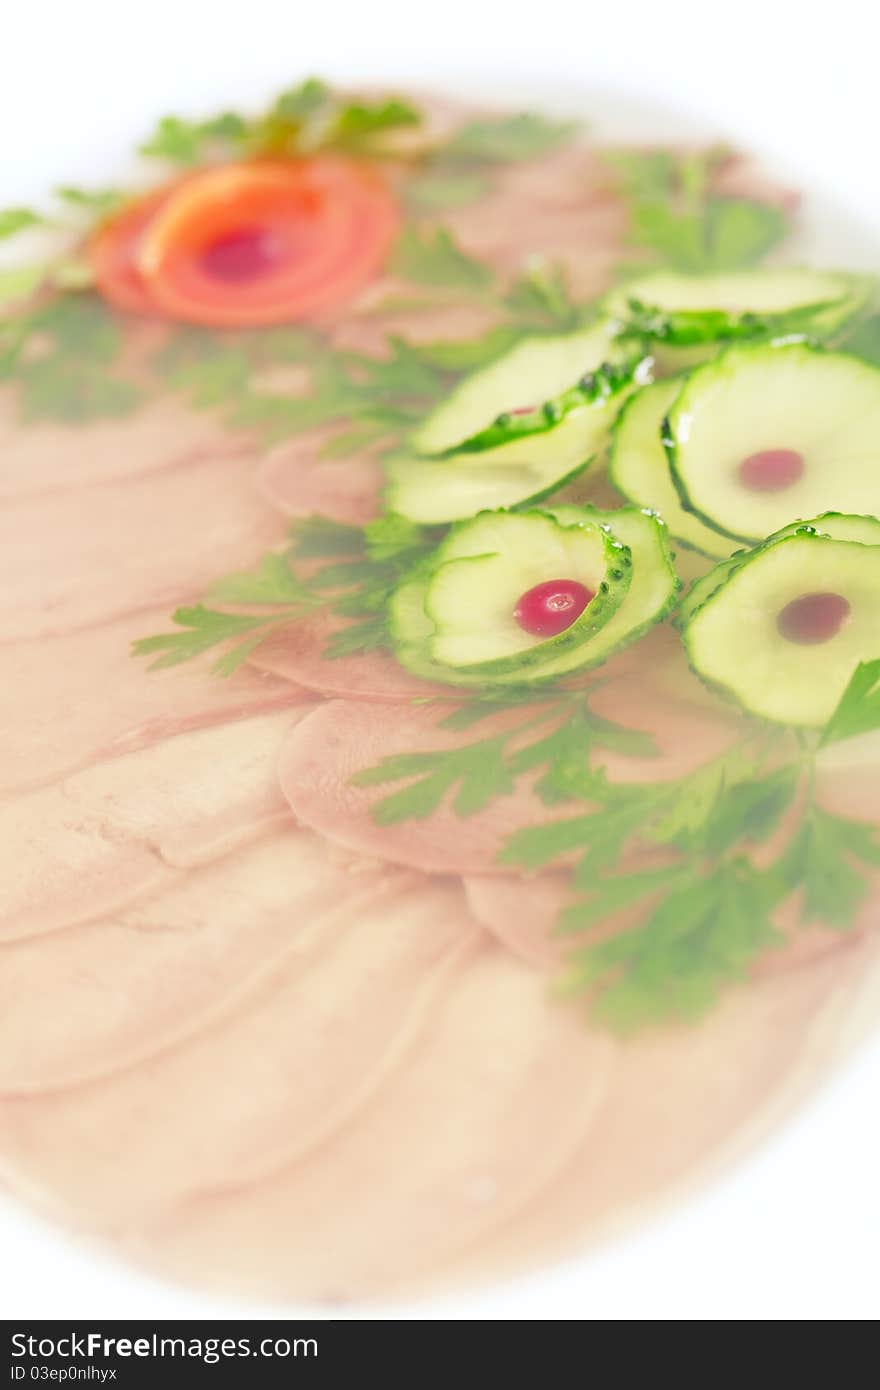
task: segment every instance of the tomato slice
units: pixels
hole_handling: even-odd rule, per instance
[[[152,305],[171,318],[212,326],[250,326],[304,319],[351,296],[380,269],[398,228],[397,206],[376,170],[343,158],[318,156],[310,159],[231,164],[197,173],[169,193],[131,238],[135,257],[131,275],[142,285]]]
[[[99,292],[113,306],[124,311],[155,315],[156,310],[135,262],[137,249],[145,229],[158,209],[169,199],[173,191],[167,186],[125,207],[101,225],[89,241],[88,254]]]

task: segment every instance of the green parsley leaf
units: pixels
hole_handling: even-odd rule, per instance
[[[880,658],[858,664],[835,710],[820,736],[820,747],[880,728]]]
[[[421,172],[414,175],[406,184],[404,194],[407,204],[416,212],[434,212],[456,209],[474,202],[487,195],[491,188],[491,183],[485,175],[471,168],[437,157]]]
[[[65,204],[96,219],[105,218],[118,209],[126,200],[126,195],[121,189],[109,188],[92,190],[66,185],[56,188],[56,196]]]
[[[397,98],[392,97],[372,103],[353,102],[340,108],[336,114],[325,137],[327,145],[343,148],[348,151],[358,151],[370,146],[378,135],[403,128],[421,125],[421,113],[412,105]]]
[[[0,306],[25,300],[33,294],[46,277],[47,268],[44,264],[31,266],[9,267],[0,268]],[[5,356],[5,351],[0,344],[0,373],[3,369]],[[3,324],[0,328],[0,333],[5,337],[9,325]],[[10,363],[6,363],[7,371]]]
[[[312,77],[300,84],[281,93],[275,101],[270,114],[277,116],[289,121],[301,122],[323,110],[332,100],[332,90],[320,79]]]
[[[160,119],[153,135],[139,147],[139,153],[145,156],[158,158],[185,165],[195,165],[203,158],[204,140],[201,124],[172,115],[168,115]]]
[[[157,656],[149,669],[159,669],[181,664],[219,646],[229,646],[212,667],[213,673],[224,677],[232,674],[263,639],[272,628],[299,620],[315,607],[318,600],[293,573],[288,554],[270,553],[263,558],[255,570],[232,575],[214,584],[207,595],[214,602],[274,608],[274,612],[254,614],[230,613],[201,604],[178,609],[172,616],[172,621],[183,630],[140,639],[133,644],[132,653],[137,656]]]
[[[421,526],[398,514],[393,512],[384,514],[366,525],[364,531],[367,553],[371,560],[380,563],[391,560],[409,559],[411,555],[421,550],[424,544],[425,532]]]
[[[538,261],[513,283],[503,302],[521,324],[541,330],[565,331],[574,327],[580,319],[580,312],[570,295],[564,270],[560,266],[548,265]]]
[[[219,659],[212,669],[215,674],[228,676],[237,668],[263,637],[268,626],[279,621],[276,615],[231,614],[209,609],[201,604],[177,609],[171,618],[183,631],[156,635],[133,642],[132,654],[136,656],[159,656],[150,663],[150,669],[161,669],[175,666],[243,636],[247,638]]]
[[[410,281],[442,288],[475,292],[487,290],[494,280],[493,272],[485,265],[464,253],[457,245],[451,233],[443,227],[420,229],[410,225],[403,232],[398,242],[392,262],[392,272]]]
[[[585,948],[575,956],[563,987],[567,992],[591,991],[593,1012],[617,1030],[627,1032],[643,1025],[678,1017],[691,1019],[707,1011],[730,980],[744,979],[747,967],[763,949],[781,940],[769,917],[776,899],[773,886],[748,864],[735,860],[702,877],[697,871],[681,877],[664,895],[643,924]]]
[[[444,151],[445,155],[451,159],[490,163],[529,160],[551,152],[570,141],[579,128],[579,123],[571,121],[555,121],[535,113],[526,112],[518,114],[479,120],[466,124],[453,134]]]
[[[21,207],[14,207],[0,211],[0,240],[9,238],[22,232],[44,224],[45,219],[39,214],[29,209]]]
[[[273,552],[264,556],[254,571],[235,574],[216,582],[208,591],[208,597],[214,601],[248,605],[274,605],[307,604],[313,601],[307,588],[292,571],[289,555]]]
[[[811,805],[791,843],[775,868],[779,885],[787,892],[801,891],[803,898],[800,918],[805,922],[818,921],[829,927],[844,929],[852,925],[858,910],[866,898],[869,884],[858,865],[880,867],[880,844],[874,827],[828,813],[815,805]]]
[[[378,825],[386,826],[412,819],[425,819],[438,809],[448,794],[453,794],[452,806],[458,815],[467,816],[481,810],[497,796],[513,791],[514,781],[504,759],[506,735],[499,735],[467,745],[463,748],[444,751],[394,755],[382,759],[378,765],[355,774],[351,781],[356,786],[374,786],[412,778],[410,785],[376,803],[372,813]]]
[[[755,265],[787,232],[787,220],[781,209],[746,199],[721,197],[710,194],[712,174],[726,151],[714,148],[706,152],[677,158],[667,152],[615,151],[606,156],[606,162],[614,169],[631,204],[631,233],[633,242],[666,265],[689,273],[731,270]]]
[[[290,534],[293,541],[293,552],[297,558],[310,559],[334,556],[362,556],[365,548],[364,533],[360,528],[345,524],[320,516],[315,516],[296,521],[291,525]]]

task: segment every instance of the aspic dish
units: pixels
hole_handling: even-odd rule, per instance
[[[799,199],[728,148],[600,146],[569,122],[394,96],[349,96],[306,81],[259,114],[163,120],[143,150],[153,172],[141,191],[63,189],[48,209],[9,209],[0,229],[29,238],[52,224],[53,251],[5,275],[0,636],[5,651],[0,1151],[9,1184],[74,1226],[175,1277],[264,1298],[357,1299],[489,1277],[571,1248],[631,1218],[762,1129],[835,1061],[874,1006],[876,923],[880,526],[874,451],[880,431],[880,349],[874,279],[846,268],[791,261]]]

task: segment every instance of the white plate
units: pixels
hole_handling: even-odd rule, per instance
[[[336,78],[419,84],[585,111],[597,126],[660,139],[678,132],[731,138],[765,156],[767,167],[822,195],[811,223],[811,245],[823,256],[846,233],[837,255],[871,266],[871,243],[849,214],[880,227],[880,186],[875,173],[876,18],[859,0],[837,0],[831,9],[764,0],[741,0],[727,9],[698,0],[631,0],[624,6],[543,0],[533,8],[471,0],[417,6],[404,0],[350,0],[307,8],[282,0],[153,0],[141,6],[110,0],[81,0],[66,6],[19,6],[9,28],[0,98],[4,153],[0,179],[0,206],[37,198],[54,182],[110,180],[153,117],[169,110],[193,111],[252,101],[310,71]],[[776,1139],[704,1193],[606,1250],[511,1284],[409,1309],[371,1309],[366,1317],[660,1319],[869,1319],[879,1314],[875,1255],[880,1242],[880,1129],[876,1121],[880,1073],[880,1035]],[[10,1203],[0,1203],[0,1307],[6,1317],[236,1317],[297,1311],[241,1307],[157,1284],[62,1236]]]

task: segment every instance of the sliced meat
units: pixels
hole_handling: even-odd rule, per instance
[[[320,515],[345,524],[363,525],[378,515],[381,510],[381,492],[384,480],[376,449],[335,456],[323,456],[321,450],[340,432],[338,426],[303,434],[276,446],[261,460],[256,473],[257,484],[266,501],[288,517],[303,518]]]
[[[878,980],[877,938],[859,943],[851,950],[756,982],[734,992],[698,1026],[683,1025],[629,1040],[616,1051],[614,1064],[605,1071],[603,1103],[592,1111],[590,1124],[576,1157],[504,1231],[443,1272],[447,1278],[482,1277],[577,1248],[600,1235],[611,1234],[710,1171],[767,1132],[800,1101],[855,1036],[847,1023],[851,1011],[860,1012],[864,994],[871,993],[875,1018]]]
[[[817,761],[817,797],[821,805],[832,814],[872,824],[880,824],[880,732],[871,732],[829,745],[819,753]]]
[[[280,784],[298,820],[350,849],[430,872],[471,874],[502,872],[496,856],[513,830],[570,814],[567,807],[545,807],[523,778],[514,793],[495,798],[486,809],[464,817],[457,815],[447,800],[430,816],[387,826],[378,825],[371,812],[379,800],[407,785],[401,781],[378,787],[353,787],[351,777],[388,756],[460,748],[464,740],[462,734],[439,727],[440,711],[430,706],[397,707],[392,715],[375,703],[336,699],[320,706],[286,737],[279,761]],[[482,738],[523,717],[517,709],[484,721],[465,738]]]
[[[258,495],[250,475],[239,458],[202,462],[133,481],[110,483],[81,492],[70,491],[18,502],[0,510],[0,642],[41,638],[161,605],[169,607],[202,591],[206,585],[228,571],[247,566],[284,535],[281,521]]]
[[[387,356],[389,338],[401,337],[412,344],[429,344],[472,340],[482,336],[500,320],[499,310],[488,303],[474,303],[454,293],[386,278],[371,285],[346,317],[330,329],[331,341],[336,349],[378,357]]]
[[[571,885],[567,876],[560,873],[544,873],[526,878],[510,875],[475,875],[465,878],[464,886],[469,907],[476,920],[515,956],[539,970],[551,972],[559,968],[563,960],[564,942],[554,931],[559,913],[571,899]]]
[[[625,202],[613,190],[608,168],[593,146],[577,145],[563,148],[534,162],[511,163],[494,176],[492,195],[478,202],[448,212],[443,219],[467,253],[486,260],[511,276],[526,271],[530,258],[563,265],[571,291],[580,298],[590,298],[607,289],[622,258],[628,231],[629,214]]]
[[[355,863],[308,832],[285,826],[209,865],[177,876],[146,900],[95,922],[0,947],[0,1091],[13,1094],[52,1090],[120,1072],[210,1028],[222,1029],[243,1010],[262,1011],[264,995],[272,996],[279,973],[304,974],[371,903],[379,920],[391,900],[412,887],[412,878],[402,871]],[[161,1086],[154,1088],[156,1106],[172,1105]],[[205,1105],[217,1099],[209,1077],[205,1086]],[[260,1064],[251,1051],[248,1063],[258,1072]],[[36,999],[40,1001],[39,1019],[33,1014]],[[146,1105],[146,1081],[140,1087]]]
[[[244,666],[230,680],[210,676],[206,659],[159,671],[148,671],[146,661],[130,655],[133,640],[170,629],[168,609],[157,608],[95,627],[40,640],[6,644],[3,654],[4,679],[0,685],[0,728],[7,733],[0,758],[0,794],[45,785],[100,759],[130,752],[176,734],[294,704],[307,696],[288,679],[280,680]]]
[[[162,470],[179,468],[200,460],[242,455],[244,446],[240,437],[236,438],[208,411],[195,411],[171,395],[150,400],[131,415],[79,424],[65,424],[52,421],[20,422],[16,394],[9,392],[0,395],[0,501],[5,502],[103,483],[135,478]]]
[[[778,207],[787,212],[795,211],[801,200],[799,192],[791,187],[779,184],[769,179],[757,162],[750,156],[733,153],[715,173],[713,181],[714,192],[727,197],[749,199]]]
[[[575,1013],[551,1004],[527,970],[491,946],[473,956],[449,982],[443,1004],[408,1055],[355,1117],[316,1151],[289,1165],[274,1178],[190,1202],[133,1245],[139,1254],[175,1274],[260,1296],[331,1299],[372,1296],[423,1275],[445,1256],[486,1238],[547,1186],[578,1149],[605,1081],[615,1045],[608,1038],[586,1033]]]
[[[272,635],[255,650],[248,661],[257,671],[292,682],[298,686],[328,695],[383,702],[407,702],[434,696],[446,700],[455,699],[455,689],[423,681],[407,672],[388,651],[378,650],[338,657],[327,657],[325,652],[331,636],[346,626],[345,622],[324,611],[296,623]]]
[[[390,870],[384,883],[368,873],[341,874],[318,890],[320,874],[299,853],[278,864],[273,895],[254,876],[242,885],[253,914],[239,910],[236,923],[213,920],[217,904],[205,905],[205,922],[173,928],[172,947],[157,951],[131,989],[128,961],[109,1001],[124,999],[124,1026],[106,1027],[102,1047],[88,1013],[82,1018],[97,1064],[115,1065],[119,1043],[148,1041],[152,1058],[104,1080],[43,1095],[0,1101],[2,1160],[38,1182],[69,1209],[98,1211],[101,1226],[140,1229],[163,1210],[197,1194],[252,1182],[283,1168],[350,1124],[407,1062],[422,1030],[429,1028],[451,973],[476,941],[458,890]],[[158,1006],[156,980],[173,971],[173,988]],[[63,1029],[82,1060],[82,1038],[68,1017]],[[110,984],[97,938],[92,947],[107,989]],[[158,1048],[170,1027],[172,1046]],[[109,1010],[112,1023],[122,1010]]]
[[[56,784],[0,806],[0,940],[9,940],[87,921],[120,910],[166,881],[173,870],[209,862],[290,815],[276,781],[276,759],[284,734],[308,707],[302,706],[177,736],[139,751],[97,765]]]

